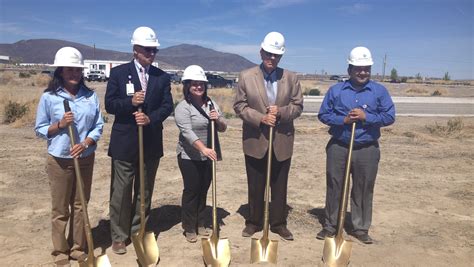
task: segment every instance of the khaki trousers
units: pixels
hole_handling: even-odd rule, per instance
[[[79,192],[76,186],[76,178],[73,159],[69,159],[57,158],[50,155],[47,157],[46,171],[48,175],[51,192],[52,204],[52,214],[51,218],[52,226],[52,235],[53,249],[52,254],[57,260],[68,259],[70,254],[73,258],[77,255],[83,254],[86,249],[87,244],[84,228],[83,210],[80,201]],[[89,201],[90,197],[93,169],[95,153],[87,157],[79,159],[80,168],[83,184],[86,203]],[[68,234],[66,239],[66,228],[69,222]]]

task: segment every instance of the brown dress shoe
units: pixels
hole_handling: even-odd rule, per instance
[[[246,225],[242,232],[242,236],[245,237],[250,237],[256,232],[261,231],[261,228],[258,227],[254,225],[250,224]]]
[[[117,254],[125,254],[127,251],[125,242],[121,241],[114,241],[112,245],[112,251]]]
[[[60,259],[62,260],[55,261],[55,266],[58,267],[70,267],[71,265],[69,260],[67,259]]]
[[[285,240],[289,241],[293,241],[294,239],[292,233],[286,228],[288,227],[283,226],[282,227],[274,228],[276,229],[271,229],[271,231],[278,234],[282,238]]]

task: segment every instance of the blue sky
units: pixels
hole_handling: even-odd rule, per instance
[[[310,73],[346,74],[346,57],[354,46],[367,46],[372,52],[375,63],[371,72],[382,74],[384,54],[387,56],[386,76],[395,67],[399,75],[414,76],[419,72],[422,76],[441,77],[448,71],[452,79],[474,79],[474,30],[474,9],[472,0],[369,0],[365,1],[337,0],[178,0],[131,1],[117,0],[112,1],[20,0],[0,0],[0,43],[13,43],[21,40],[43,38],[63,39],[101,48],[131,52],[130,38],[134,29],[139,26],[149,26],[156,31],[162,48],[184,43],[195,44],[220,51],[240,54],[255,63],[259,63],[259,46],[266,33],[279,30],[285,37],[287,50],[279,65],[294,71]]]

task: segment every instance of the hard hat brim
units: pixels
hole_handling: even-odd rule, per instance
[[[52,64],[48,66],[55,67],[74,67],[83,68],[86,66],[82,64],[65,63],[64,64],[58,63],[56,63],[58,64]]]
[[[371,66],[375,63],[372,60],[364,62],[353,62],[349,60],[347,60],[347,62],[349,65],[358,66]]]
[[[285,49],[283,46],[281,50],[280,49],[276,49],[266,45],[262,42],[261,44],[261,48],[265,51],[270,53],[279,55],[283,55],[285,51]]]
[[[189,81],[197,81],[208,82],[208,80],[206,79],[192,78],[185,78],[187,79],[183,79],[182,82]]]

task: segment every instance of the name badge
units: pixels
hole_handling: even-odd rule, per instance
[[[133,96],[135,92],[134,85],[134,84],[130,82],[126,84],[126,92],[127,96]]]

